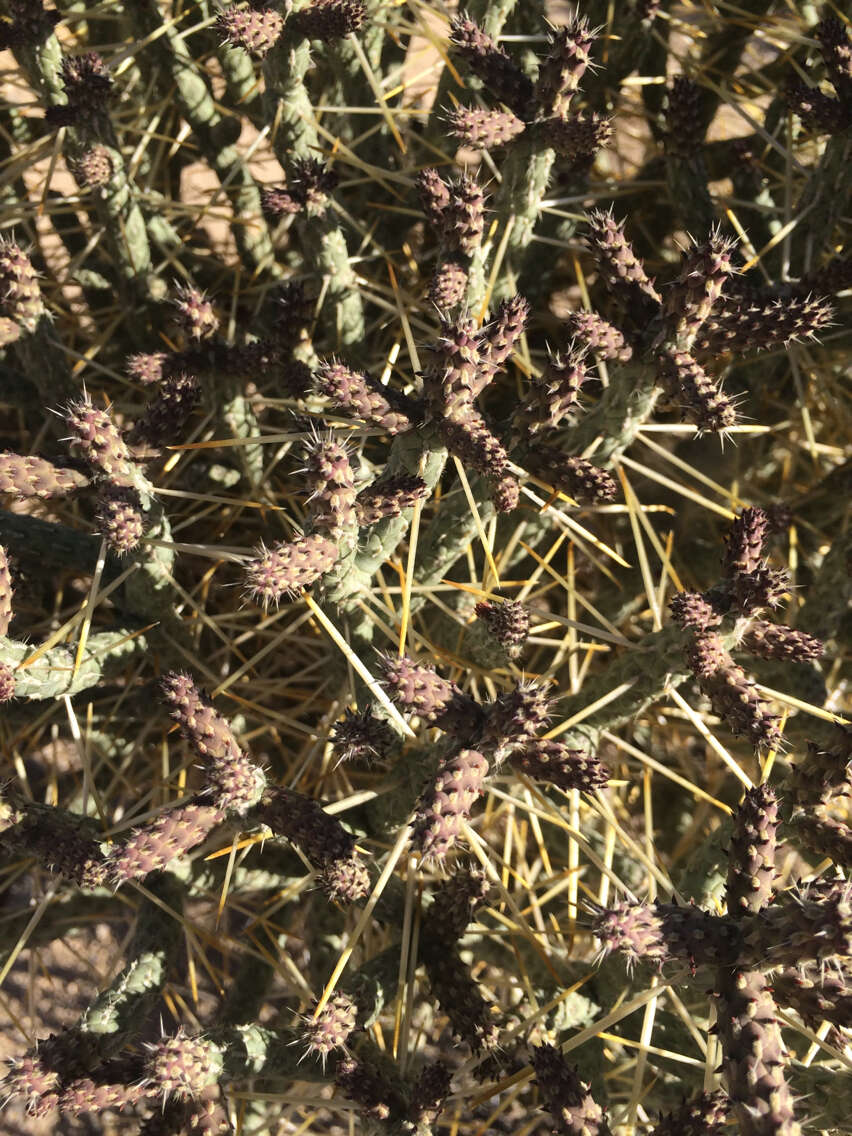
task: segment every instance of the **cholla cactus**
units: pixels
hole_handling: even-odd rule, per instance
[[[5,345],[14,342],[20,335],[34,333],[46,311],[36,273],[29,257],[22,247],[13,241],[3,239],[0,243],[0,330],[0,344]]]
[[[213,805],[193,803],[172,809],[160,815],[147,825],[134,829],[130,836],[112,849],[107,859],[107,869],[110,880],[116,885],[135,879],[142,879],[153,872],[162,870],[173,860],[182,857],[206,839],[212,829],[225,819],[225,810]]]
[[[57,467],[45,459],[6,452],[0,454],[0,492],[13,495],[19,499],[32,497],[43,499],[64,495],[89,486],[89,479],[77,469]]]
[[[416,1136],[495,1125],[603,1135],[611,1124],[655,1136],[798,1136],[799,1126],[846,1132],[852,955],[852,781],[843,684],[852,555],[844,373],[852,263],[848,250],[850,41],[843,15],[792,4],[704,5],[699,20],[652,0],[612,0],[565,14],[524,0],[449,12],[443,29],[427,6],[341,0],[225,0],[201,3],[4,0],[0,36],[11,99],[0,111],[0,708],[0,970],[4,1008],[39,1036],[47,982],[59,1016],[9,1067],[0,1092],[7,1127],[91,1125],[149,1136],[275,1129],[283,1098],[309,1103],[313,1127]],[[702,1038],[715,1016],[720,1090],[710,1083]],[[105,926],[119,946],[108,967],[98,966]],[[92,999],[69,1020],[74,990]],[[16,971],[34,980],[22,1005]]]
[[[185,1099],[200,1097],[209,1086],[216,1083],[222,1071],[222,1053],[213,1043],[202,1038],[189,1036],[181,1030],[176,1034],[149,1045],[145,1067],[146,1075],[166,1099],[170,1097]]]
[[[442,861],[459,840],[462,825],[469,817],[473,806],[483,791],[485,778],[488,772],[488,762],[481,752],[471,749],[461,748],[443,760],[434,781],[425,790],[417,806],[414,822],[414,843],[425,862]]]
[[[318,802],[285,788],[271,788],[264,794],[258,819],[276,834],[287,838],[300,848],[317,872],[322,887],[330,899],[346,903],[363,898],[369,890],[369,878],[367,870],[355,849],[355,840],[336,819],[324,811]]]
[[[522,653],[530,629],[530,618],[528,612],[520,602],[506,601],[500,604],[481,602],[477,604],[475,610],[477,617],[485,623],[489,632],[505,651],[510,659],[518,659]]]
[[[554,1046],[544,1044],[532,1049],[532,1061],[537,1083],[541,1091],[546,1108],[554,1119],[556,1130],[568,1136],[610,1136],[611,1130],[604,1112],[591,1095],[590,1086],[582,1081],[577,1072]]]
[[[342,993],[335,993],[319,1012],[304,1018],[303,1032],[307,1054],[317,1053],[324,1066],[329,1055],[336,1050],[344,1047],[356,1027],[356,1007],[350,998]]]
[[[216,712],[191,678],[184,674],[172,672],[164,677],[161,686],[163,696],[183,734],[205,763],[205,777],[217,806],[223,809],[243,813],[259,802],[266,783],[263,773],[241,748],[224,718]]]

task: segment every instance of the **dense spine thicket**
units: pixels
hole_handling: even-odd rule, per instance
[[[852,36],[838,7],[588,0],[573,11],[513,0],[464,8],[371,0],[1,0],[0,168],[0,988],[11,1022],[0,1099],[10,1131],[95,1123],[118,1133],[336,1132],[343,1125],[378,1136],[484,1131],[649,1136],[791,1136],[848,1131],[852,968],[852,725],[844,714],[852,590],[848,447]]]

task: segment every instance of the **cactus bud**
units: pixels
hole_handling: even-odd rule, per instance
[[[610,474],[586,459],[569,456],[551,446],[530,446],[524,458],[528,471],[581,504],[594,505],[614,500],[618,492],[617,484]]]
[[[734,827],[730,846],[726,896],[729,914],[758,911],[770,901],[776,880],[775,869],[776,836],[778,825],[778,802],[773,790],[765,784],[746,791],[744,799],[734,815]]]
[[[369,892],[369,874],[355,850],[355,839],[336,818],[326,813],[319,802],[283,787],[273,787],[265,792],[257,820],[268,825],[276,835],[282,836],[298,846],[319,875],[320,882],[331,899],[343,902],[351,902],[364,897]]]
[[[132,879],[141,879],[152,872],[164,869],[168,863],[183,856],[205,840],[212,829],[225,819],[225,811],[215,806],[192,803],[164,812],[144,826],[134,829],[130,836],[111,850],[107,859],[109,875],[115,886]]]
[[[543,781],[567,792],[573,790],[591,792],[606,785],[610,778],[610,772],[598,759],[580,750],[572,749],[556,740],[536,739],[517,748],[511,755],[511,762],[516,771],[537,780]]]
[[[454,948],[449,948],[443,939],[426,940],[421,943],[422,952],[432,992],[449,1020],[454,1033],[468,1044],[474,1053],[495,1049],[498,1042],[498,1029],[491,1015],[490,1010],[470,972]]]
[[[196,341],[208,339],[215,334],[220,324],[212,304],[203,292],[191,286],[180,286],[175,291],[175,295],[172,301],[175,321],[188,337]]]
[[[703,432],[721,433],[737,423],[737,415],[734,404],[722,391],[720,382],[710,377],[690,354],[684,351],[665,351],[658,357],[659,377],[670,399],[678,404],[683,414]]]
[[[654,282],[647,275],[641,262],[635,255],[624,234],[624,222],[616,222],[611,211],[595,210],[588,215],[589,225],[589,239],[605,281],[622,304],[630,309],[637,298],[641,308],[646,308],[650,300],[656,308],[661,302],[661,298],[654,286]]]
[[[96,510],[96,522],[98,530],[112,550],[119,555],[127,554],[137,548],[144,534],[145,528],[144,514],[138,493],[132,488],[104,484],[99,491]]]
[[[625,340],[623,333],[596,313],[578,311],[569,314],[564,321],[567,334],[604,359],[626,362],[632,357],[633,349]]]
[[[222,1072],[223,1060],[221,1051],[215,1044],[200,1037],[191,1037],[181,1029],[174,1035],[147,1046],[149,1053],[145,1063],[145,1073],[150,1082],[167,1098],[173,1097],[182,1100],[197,1098],[210,1086],[216,1083]]]
[[[569,111],[572,99],[590,62],[590,49],[595,40],[595,34],[591,29],[587,19],[574,14],[565,25],[559,28],[551,38],[549,51],[540,64],[535,87],[535,95],[539,106],[545,115],[552,115],[565,119]]]
[[[426,499],[429,491],[425,482],[417,476],[402,473],[392,476],[371,485],[359,493],[355,501],[358,522],[361,526],[374,524],[387,517],[399,516],[402,512],[413,507],[417,501]]]
[[[324,1068],[329,1054],[345,1046],[348,1039],[356,1027],[356,1006],[345,993],[335,992],[317,1016],[307,1016],[303,1021],[302,1031],[306,1045],[306,1054],[317,1054],[320,1058]]]
[[[755,620],[750,624],[741,641],[741,646],[753,654],[764,658],[800,662],[819,658],[825,650],[822,642],[815,637],[786,626],[772,624],[762,620]]]
[[[392,728],[383,720],[374,715],[372,707],[368,706],[364,711],[345,710],[343,720],[336,723],[330,739],[335,753],[340,762],[359,761],[371,764],[384,759],[395,744],[397,736]]]
[[[69,161],[69,166],[74,177],[80,186],[90,189],[102,188],[108,184],[113,175],[113,164],[109,151],[105,146],[98,144],[85,150],[74,159]]]
[[[428,299],[443,313],[461,303],[464,298],[468,282],[468,273],[457,259],[449,258],[443,260],[436,266],[430,282],[428,293]]]
[[[406,656],[399,658],[384,654],[378,658],[384,684],[395,702],[409,712],[416,715],[450,733],[469,734],[477,728],[481,717],[481,712],[477,704],[455,684],[439,676],[431,667],[419,665]]]
[[[71,442],[91,467],[99,474],[118,486],[132,486],[133,474],[131,454],[124,439],[108,411],[97,408],[87,396],[69,404],[66,410],[66,420],[71,430]]]
[[[695,592],[681,592],[672,597],[669,606],[674,621],[682,628],[694,628],[700,631],[706,631],[718,626],[722,620],[722,616],[705,596]]]
[[[259,801],[267,782],[263,773],[239,745],[226,720],[214,709],[206,695],[196,685],[189,675],[169,671],[160,682],[165,702],[171,707],[171,716],[179,724],[182,734],[204,760],[207,783],[213,791],[215,805],[223,810],[244,813]]]
[[[342,364],[332,362],[321,364],[314,376],[318,392],[331,400],[334,405],[372,425],[382,428],[392,435],[408,431],[412,427],[411,415],[415,409],[408,399],[391,388],[385,387],[362,372],[354,371]]]

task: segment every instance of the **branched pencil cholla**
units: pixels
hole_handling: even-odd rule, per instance
[[[852,527],[849,516],[852,44],[843,5],[608,0],[450,4],[416,0],[0,0],[0,889],[0,996],[10,1022],[0,1043],[3,1132],[49,1133],[82,1123],[113,1133],[542,1134],[577,1136],[785,1136],[849,1132],[852,1007],[852,728],[848,699]]]

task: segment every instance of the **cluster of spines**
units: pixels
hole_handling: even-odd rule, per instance
[[[287,27],[310,40],[316,40],[327,43],[339,40],[359,30],[367,18],[367,9],[362,0],[312,0],[314,1],[289,17]]]
[[[716,1136],[722,1132],[731,1109],[730,1100],[723,1091],[701,1092],[697,1097],[684,1101],[680,1108],[661,1117],[649,1136]]]
[[[321,886],[330,899],[344,903],[350,903],[364,897],[369,890],[369,876],[365,865],[355,848],[355,839],[336,818],[327,813],[319,802],[285,787],[274,787],[267,790],[262,800],[257,819],[268,826],[277,836],[284,837],[300,848],[317,873]]]
[[[743,354],[772,349],[800,339],[812,338],[831,324],[834,312],[832,305],[824,296],[792,296],[785,299],[751,297],[732,292],[703,324],[694,341],[694,351],[702,357],[714,357],[728,353]]]
[[[589,376],[582,351],[572,350],[563,355],[551,355],[548,359],[541,377],[534,381],[513,416],[515,427],[533,437],[543,430],[554,430],[571,414],[578,409],[578,397],[582,386]]]
[[[285,18],[275,8],[262,8],[251,6],[245,9],[233,4],[219,15],[218,26],[228,44],[241,48],[257,59],[263,59],[276,44],[282,32]]]
[[[231,5],[218,17],[218,26],[227,44],[244,50],[253,57],[262,60],[278,43],[283,34],[327,43],[337,41],[358,30],[367,18],[367,10],[361,0],[314,0],[310,4],[286,17],[274,7],[253,3],[244,8],[235,3]]]
[[[89,1039],[74,1029],[42,1042],[36,1050],[15,1062],[0,1086],[8,1097],[21,1096],[27,1116],[42,1119],[55,1109],[65,1116],[72,1117],[109,1110],[121,1111],[153,1098],[161,1112],[174,1111],[188,1126],[188,1131],[212,1134],[230,1132],[225,1113],[219,1104],[219,1082],[223,1069],[222,1051],[213,1042],[182,1030],[146,1045],[147,1054],[141,1062],[138,1058],[103,1060]],[[71,1043],[77,1046],[77,1052],[67,1052]]]
[[[785,1078],[786,1052],[775,1005],[766,976],[754,971],[734,969],[720,974],[719,1002],[716,1028],[723,1050],[722,1066],[729,1095],[735,1104],[746,1131],[772,1133],[778,1136],[799,1136],[800,1127],[795,1118],[794,1098]]]
[[[114,553],[121,555],[127,554],[137,548],[145,532],[145,518],[139,495],[133,488],[122,486],[114,486],[107,483],[99,486],[96,508],[96,527]]]
[[[476,909],[482,904],[489,889],[485,873],[480,869],[469,869],[461,868],[456,870],[436,887],[424,921],[424,933],[431,938],[449,944],[454,943],[462,937]]]
[[[202,291],[190,285],[176,287],[172,297],[173,318],[180,330],[191,340],[200,341],[212,338],[219,329],[219,320],[212,302]]]
[[[192,1036],[182,1030],[148,1045],[148,1053],[145,1063],[145,1075],[150,1087],[167,1099],[187,1100],[201,1097],[206,1090],[217,1083],[223,1068],[222,1052],[214,1043],[199,1036]]]
[[[314,158],[296,159],[291,163],[289,175],[286,184],[266,187],[261,191],[261,202],[264,213],[269,217],[276,220],[290,215],[303,214],[308,218],[324,218],[330,195],[337,186],[337,175],[324,161]]]
[[[725,238],[717,231],[713,231],[705,242],[694,244],[683,253],[680,274],[669,286],[665,294],[664,309],[667,326],[667,336],[680,351],[687,352],[691,350],[698,332],[711,315],[722,295],[724,287],[733,270],[731,259],[733,242]]]
[[[96,137],[103,132],[108,122],[108,104],[113,88],[113,82],[103,58],[96,52],[89,52],[74,56],[64,56],[61,65],[61,73],[66,96],[66,104],[49,106],[45,113],[45,120],[54,127],[73,126],[85,136]]]
[[[577,311],[567,315],[564,322],[565,331],[575,341],[581,344],[601,358],[621,362],[628,362],[633,357],[633,348],[620,329],[595,312]]]
[[[778,804],[776,796],[770,786],[765,784],[748,790],[737,811],[731,840],[726,899],[729,913],[734,915],[758,910],[770,902],[775,882],[776,837],[778,825]]]
[[[617,951],[621,953],[630,967],[646,963],[659,969],[671,965],[693,968],[701,966],[733,965],[741,952],[742,938],[738,925],[733,919],[712,915],[692,905],[683,906],[669,903],[646,904],[624,901],[608,909],[596,911],[594,932],[601,945],[601,958]]]
[[[408,712],[416,715],[431,725],[435,725],[447,732],[465,734],[477,728],[481,716],[477,704],[454,683],[440,676],[432,667],[417,663],[408,657],[381,656],[379,660],[383,682],[394,701]]]
[[[799,965],[778,970],[771,976],[771,989],[777,1004],[793,1009],[811,1029],[817,1029],[823,1021],[828,1021],[839,1028],[848,1029],[852,1026],[852,990],[847,972],[841,969],[836,970],[805,963]]]
[[[814,660],[822,654],[823,644],[814,637],[789,627],[753,617],[762,609],[776,604],[787,588],[786,575],[768,568],[764,562],[764,548],[770,519],[763,509],[748,507],[731,524],[726,535],[723,562],[724,579],[705,593],[683,592],[672,598],[670,608],[675,622],[691,633],[686,648],[686,662],[716,712],[726,721],[734,733],[747,735],[756,747],[775,747],[781,740],[776,718],[769,712],[745,672],[730,656],[720,629],[726,616],[748,617],[748,623],[740,619],[735,628],[737,646],[759,657],[795,662]]]
[[[615,220],[611,209],[606,211],[598,209],[588,213],[588,239],[606,284],[623,307],[629,309],[636,305],[643,311],[658,309],[662,302],[653,280],[647,274],[641,261],[636,255],[624,232],[625,224]]]
[[[387,1067],[360,1055],[356,1057],[347,1055],[338,1062],[335,1073],[335,1083],[344,1095],[357,1103],[362,1116],[373,1120],[398,1122],[405,1117],[406,1105],[400,1085],[390,1076]]]
[[[386,518],[398,516],[427,497],[429,491],[425,482],[419,476],[405,473],[398,473],[377,481],[359,492],[355,500],[355,508],[358,524],[365,526],[375,524]]]
[[[67,405],[65,416],[66,422],[70,430],[70,440],[73,449],[78,452],[96,476],[106,479],[113,485],[132,486],[134,481],[132,455],[122,434],[109,411],[96,407],[89,397],[85,396]]]
[[[161,379],[159,389],[128,433],[127,440],[131,447],[142,447],[157,451],[179,439],[188,420],[201,398],[201,384],[195,376],[185,372],[179,372]],[[140,356],[140,360],[151,359],[147,356]]]
[[[0,456],[0,493],[12,495],[18,499],[34,498],[45,499],[62,496],[87,487],[90,483],[89,478],[77,469],[58,466],[40,457],[19,455],[11,452],[2,452]]]
[[[518,772],[546,781],[560,788],[591,791],[607,783],[609,772],[596,758],[552,740],[537,737],[549,718],[550,700],[544,687],[523,680],[488,704],[481,705],[435,671],[404,656],[400,658],[382,657],[383,679],[395,703],[455,737],[461,746],[442,760],[436,776],[423,790],[415,815],[415,842],[425,859],[443,859],[458,841],[461,828],[482,791],[489,769],[510,760]]]
[[[392,435],[406,432],[412,428],[415,408],[405,396],[381,384],[362,372],[353,370],[338,362],[327,362],[320,365],[314,373],[314,380],[317,391],[330,400],[334,407],[342,410],[368,424],[382,429]]]

